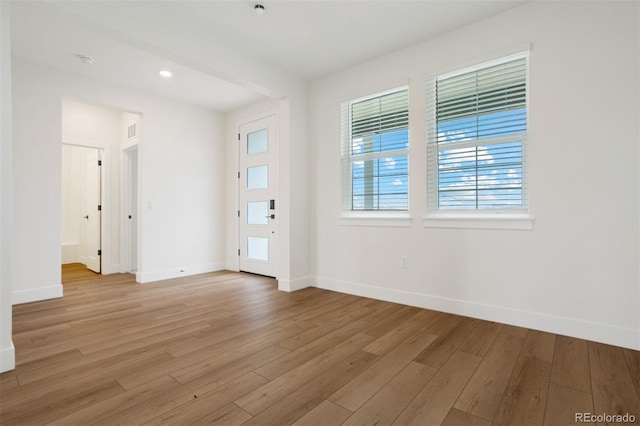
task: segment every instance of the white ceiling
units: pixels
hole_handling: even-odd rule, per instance
[[[232,111],[268,96],[282,96],[289,81],[304,83],[400,48],[431,38],[522,4],[526,0],[484,0],[412,1],[391,0],[381,1],[262,1],[267,13],[261,17],[252,12],[255,2],[242,0],[224,1],[64,1],[12,1],[12,50],[14,55],[74,73],[88,75],[123,86],[204,106],[224,112]],[[74,56],[78,54],[87,54],[95,59],[94,65],[83,65]],[[164,68],[172,69],[174,76],[171,80],[160,79],[156,71]]]

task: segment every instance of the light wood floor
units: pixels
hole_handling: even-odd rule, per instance
[[[574,424],[574,413],[613,414],[631,413],[640,418],[640,356],[639,352],[567,337],[311,288],[292,293],[278,292],[275,280],[238,273],[222,272],[141,285],[128,274],[81,277],[78,270],[64,279],[65,298],[15,306],[13,316],[17,369],[0,375],[1,425],[223,424],[228,425],[363,425],[416,424],[421,425]]]

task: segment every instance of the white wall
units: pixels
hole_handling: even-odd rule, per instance
[[[62,210],[61,234],[62,248],[62,258],[61,260],[63,264],[79,262],[80,228],[82,213],[81,205],[82,190],[81,192],[82,175],[80,165],[81,158],[79,153],[86,148],[77,147],[69,145],[62,145],[62,184],[61,188]]]
[[[640,349],[639,236],[639,55],[638,2],[533,2],[470,26],[315,81],[311,87],[311,118],[313,205],[313,265],[317,286],[539,329]],[[426,210],[424,78],[512,53],[530,42],[530,205],[535,219],[534,230],[424,229],[421,219]],[[408,83],[410,87],[411,111],[410,187],[412,227],[406,228],[344,226],[336,223],[341,212],[340,171],[340,102]],[[400,269],[400,256],[408,256],[409,269]]]
[[[16,279],[13,286],[14,302],[25,302],[60,296],[63,292],[60,284],[61,158],[62,100],[66,97],[78,99],[83,102],[128,111],[139,111],[143,116],[144,134],[139,153],[140,187],[140,204],[146,207],[140,211],[142,258],[138,260],[138,279],[144,282],[216,270],[224,267],[224,247],[225,243],[224,212],[225,195],[224,174],[225,165],[224,116],[210,110],[114,87],[98,81],[40,66],[14,57],[13,64],[14,187],[16,194],[14,202],[14,272]]]
[[[0,232],[1,236],[0,249],[0,373],[15,368],[15,350],[12,340],[12,269],[13,214],[12,207],[13,190],[12,181],[12,146],[11,67],[10,44],[9,11],[9,3],[0,1]]]

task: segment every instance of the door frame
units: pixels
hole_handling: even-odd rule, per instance
[[[140,150],[139,145],[137,143],[122,149],[121,174],[121,251],[121,272],[126,273],[131,273],[140,271]],[[134,271],[132,265],[132,240],[135,233],[136,243],[136,266]],[[133,212],[136,215],[135,220],[135,229],[132,226],[131,220],[127,216]],[[132,186],[134,180],[136,184],[136,199],[132,201]],[[133,154],[135,151],[136,173],[135,177],[133,174]],[[135,202],[135,213],[134,211],[132,202]]]
[[[277,257],[275,267],[275,277],[277,280],[281,273],[280,268],[282,263],[281,254],[281,209],[278,205],[282,206],[281,199],[281,191],[280,184],[281,180],[279,162],[280,164],[280,118],[278,110],[268,110],[261,113],[245,117],[236,121],[232,137],[233,149],[230,150],[232,161],[229,162],[234,166],[228,171],[232,176],[234,201],[235,208],[232,215],[233,219],[233,227],[235,231],[228,234],[228,246],[230,250],[228,254],[227,269],[240,271],[240,255],[237,253],[242,249],[243,245],[241,239],[240,219],[238,213],[242,207],[240,204],[240,178],[237,176],[240,171],[240,156],[242,145],[240,139],[241,127],[261,120],[273,117],[276,134],[273,156],[277,173],[277,179],[274,185],[277,207],[276,213],[280,216],[277,225],[278,242],[277,249]]]

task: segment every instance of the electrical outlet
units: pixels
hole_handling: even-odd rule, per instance
[[[400,264],[401,268],[407,269],[408,267],[408,257],[406,256],[401,256],[400,260]]]

